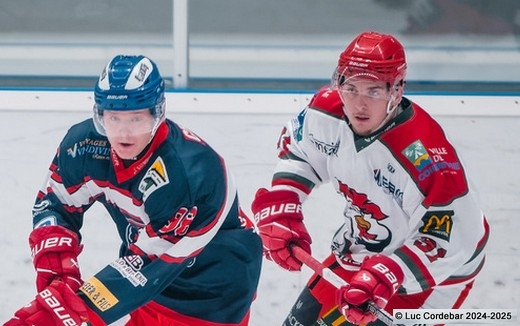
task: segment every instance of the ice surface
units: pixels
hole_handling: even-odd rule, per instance
[[[491,230],[487,262],[464,308],[520,308],[520,174],[518,170],[520,163],[520,117],[454,117],[440,116],[439,120],[458,148],[469,172],[480,191],[483,207],[489,219]],[[57,145],[70,125],[90,116],[88,112],[28,112],[0,111],[0,142],[1,146],[0,171],[0,199],[2,231],[0,238],[0,251],[2,259],[0,278],[0,322],[7,320],[15,310],[27,303],[35,295],[34,276],[27,239],[31,226],[31,209],[35,194],[40,186]],[[199,134],[226,158],[236,178],[243,208],[248,212],[256,188],[268,185],[275,162],[275,145],[281,125],[290,118],[289,114],[184,114],[168,114],[173,119]],[[307,269],[300,273],[289,273],[265,260],[257,298],[252,307],[251,326],[280,325],[310,273]],[[116,257],[118,244],[115,228],[104,210],[99,205],[88,212],[83,232],[85,249],[79,258],[83,273],[87,277]],[[304,207],[307,224],[313,238],[313,252],[318,259],[327,256],[329,240],[341,221],[342,204],[332,188],[326,185],[315,191]]]

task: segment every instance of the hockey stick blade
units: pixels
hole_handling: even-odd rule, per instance
[[[349,284],[346,281],[340,277],[330,269],[324,265],[300,247],[295,245],[291,247],[292,252],[297,259],[312,270],[321,276],[327,281],[331,284],[338,289]],[[399,324],[394,324],[392,316],[385,311],[380,309],[374,302],[368,302],[368,310],[376,316],[380,321],[389,326],[396,326]]]

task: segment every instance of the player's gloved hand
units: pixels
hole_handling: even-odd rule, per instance
[[[339,289],[337,293],[337,300],[339,308],[342,313],[349,322],[356,324],[365,324],[376,320],[376,316],[367,309],[367,305],[370,300],[382,309],[387,305],[388,301],[395,293],[403,282],[404,274],[399,265],[393,260],[387,256],[378,254],[364,260],[359,271],[351,279],[350,284]]]
[[[69,326],[74,325],[80,325],[84,322],[88,322],[88,311],[85,304],[72,290],[65,282],[55,280],[46,288],[37,294],[34,300],[24,307],[15,312],[15,316],[5,323],[4,326],[22,326],[31,325],[38,326],[65,325]]]
[[[76,259],[82,250],[82,246],[79,243],[78,235],[72,231],[62,226],[44,226],[35,229],[31,233],[29,239],[30,246],[33,257],[33,263],[37,274],[36,283],[37,291],[39,292],[46,288],[55,279],[59,279],[64,281],[74,292],[80,287],[82,283],[79,267]]]
[[[298,196],[295,192],[287,190],[281,190],[269,191],[264,188],[260,188],[257,192],[254,200],[251,206],[263,244],[265,257],[273,261],[285,269],[292,271],[301,270],[302,263],[293,256],[290,247],[292,245],[298,245],[310,254],[311,250],[310,245],[312,241],[303,222],[303,217],[301,207],[301,203]]]

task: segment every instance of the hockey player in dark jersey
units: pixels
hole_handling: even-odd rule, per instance
[[[346,204],[341,225],[332,237],[331,252],[323,263],[350,284],[338,290],[320,276],[312,275],[283,325],[347,325],[358,324],[381,325],[382,321],[367,307],[370,301],[391,315],[394,308],[407,309],[431,308],[452,309],[461,307],[484,263],[484,249],[489,233],[488,225],[480,207],[476,192],[455,149],[438,123],[421,107],[403,96],[407,66],[403,47],[393,36],[374,32],[365,32],[357,36],[341,54],[331,85],[319,90],[306,108],[283,128],[278,144],[279,161],[274,172],[270,189],[258,189],[252,208],[263,243],[266,257],[288,270],[299,270],[303,264],[294,256],[291,246],[297,245],[311,254],[311,238],[304,223],[301,205],[315,187],[330,182]],[[322,215],[315,218],[332,218],[324,207]]]
[[[51,164],[45,184],[39,192],[33,210],[33,229],[29,239],[37,275],[36,284],[38,293],[30,305],[22,308],[4,325],[80,325],[83,321],[98,326],[116,322],[127,325],[247,325],[261,270],[262,248],[260,237],[254,232],[253,224],[241,211],[235,185],[223,158],[193,132],[165,118],[164,82],[155,63],[145,56],[119,56],[113,58],[104,69],[95,87],[94,117],[71,127],[63,139]],[[84,214],[97,201],[107,209],[116,225],[122,244],[113,261],[83,282],[78,265],[78,256],[82,249],[80,230],[84,222]]]

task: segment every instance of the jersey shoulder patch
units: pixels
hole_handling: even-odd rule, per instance
[[[454,147],[448,140],[441,126],[418,105],[412,104],[413,116],[407,121],[391,130],[382,136],[381,140],[406,169],[424,195],[423,206],[428,207],[435,205],[447,205],[455,199],[464,195],[468,192],[468,185],[464,169]]]
[[[143,194],[143,201],[145,201],[148,196],[156,190],[161,187],[168,184],[170,182],[166,168],[166,167],[162,158],[158,157],[153,164],[149,167],[140,183],[138,188]]]

